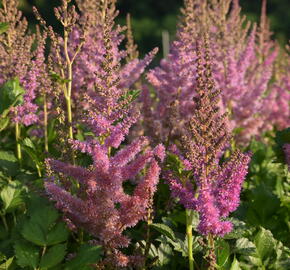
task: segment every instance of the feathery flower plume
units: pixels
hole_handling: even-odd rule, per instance
[[[148,140],[144,137],[138,137],[130,144],[118,150],[128,133],[130,128],[136,121],[139,114],[135,108],[127,87],[122,85],[123,76],[117,44],[116,34],[113,30],[113,19],[110,15],[115,8],[115,1],[104,1],[105,6],[101,6],[102,24],[100,28],[101,32],[100,36],[102,45],[98,63],[92,63],[95,74],[91,88],[88,80],[88,89],[83,98],[88,102],[90,110],[84,115],[83,120],[89,129],[93,131],[94,136],[88,138],[84,141],[70,140],[70,144],[75,151],[80,151],[91,156],[93,163],[87,169],[48,158],[47,163],[57,178],[50,177],[44,186],[50,198],[56,202],[56,207],[62,211],[71,227],[83,228],[97,239],[98,243],[104,247],[106,257],[102,263],[114,268],[126,267],[135,264],[140,261],[139,257],[124,255],[120,249],[129,245],[130,239],[122,233],[125,229],[136,225],[138,221],[145,218],[152,194],[155,192],[160,170],[157,160],[163,160],[165,154],[163,146],[159,145],[151,151]],[[70,192],[69,178],[74,178],[78,182],[79,188],[76,193]],[[124,190],[124,184],[127,180],[136,187],[131,195]],[[93,60],[88,58],[86,63]],[[60,173],[63,177],[57,177]],[[80,57],[85,55],[81,52]],[[86,48],[84,43],[84,52]]]
[[[75,102],[77,106],[81,106],[87,111],[91,110],[92,103],[88,102],[88,97],[94,99],[94,94],[98,89],[103,82],[101,82],[104,75],[103,66],[104,61],[108,61],[103,57],[105,57],[108,35],[110,40],[111,61],[110,65],[120,66],[114,72],[118,78],[118,82],[115,82],[116,87],[125,89],[133,88],[135,83],[144,71],[146,66],[150,63],[157,52],[157,47],[153,50],[141,60],[135,54],[133,59],[130,50],[135,50],[135,47],[124,51],[119,49],[120,44],[124,38],[122,34],[123,28],[118,25],[116,27],[114,20],[118,14],[115,5],[115,1],[109,0],[97,3],[96,5],[85,5],[79,2],[81,13],[81,18],[90,17],[94,8],[94,15],[87,26],[87,32],[82,49],[75,60],[75,64],[73,68],[74,77],[73,82],[74,91],[76,100],[84,100],[84,102]],[[76,26],[70,35],[70,43],[74,48],[79,41],[80,35],[80,31]],[[127,63],[123,65],[119,65],[119,62],[126,57]],[[106,25],[106,29],[104,32],[104,21],[107,20]]]
[[[226,113],[221,114],[218,106],[221,93],[217,90],[212,76],[211,65],[211,61],[209,55],[209,46],[206,40],[204,46],[205,53],[198,44],[197,48],[197,77],[195,91],[197,94],[195,98],[196,107],[192,117],[191,117],[187,131],[182,139],[186,158],[190,163],[192,173],[194,181],[192,182],[187,179],[180,179],[171,172],[167,177],[172,191],[173,196],[179,198],[181,203],[188,209],[198,211],[200,218],[200,222],[198,228],[201,234],[206,235],[217,235],[222,236],[231,231],[232,227],[231,223],[223,220],[226,217],[238,207],[240,190],[245,177],[250,159],[249,155],[236,151],[227,162],[220,165],[220,158],[228,146],[231,136],[227,129]]]
[[[185,165],[182,172],[166,171],[165,176],[168,181],[173,197],[178,198],[180,202],[186,209],[186,219],[187,223],[186,228],[188,246],[192,248],[192,211],[197,211],[199,215],[199,223],[197,228],[200,233],[207,237],[209,249],[208,259],[209,261],[209,269],[215,269],[216,259],[214,250],[214,236],[220,236],[221,237],[230,232],[233,227],[231,222],[224,220],[231,212],[235,211],[239,204],[241,187],[247,172],[248,164],[250,160],[250,156],[237,151],[225,162],[221,164],[220,160],[231,139],[231,136],[227,128],[227,113],[221,113],[219,105],[221,96],[221,92],[216,88],[212,72],[212,64],[209,51],[208,37],[205,37],[203,49],[198,42],[196,48],[197,63],[196,68],[197,77],[194,90],[196,94],[194,98],[195,105],[195,109],[184,131],[182,138],[183,153],[186,158],[182,157],[178,150],[174,149],[176,154],[181,157],[181,162]],[[192,249],[188,248],[189,269],[193,270],[193,260]]]
[[[268,109],[269,113],[272,109],[268,104],[271,97],[275,100],[276,90],[267,98],[267,93],[272,91],[270,81],[273,75],[273,68],[278,49],[276,45],[270,40],[266,20],[266,14],[262,16],[260,27],[253,26],[250,31],[250,23],[245,21],[245,17],[240,15],[241,10],[238,1],[226,0],[215,1],[212,5],[211,1],[191,0],[186,0],[183,9],[176,40],[172,44],[168,58],[161,61],[160,66],[150,71],[147,76],[148,80],[155,89],[157,93],[158,100],[155,105],[156,109],[152,114],[151,118],[155,118],[161,127],[158,136],[163,142],[170,136],[179,136],[181,131],[184,127],[185,119],[189,119],[194,111],[195,104],[192,100],[196,93],[192,89],[195,78],[196,65],[194,63],[196,58],[195,52],[195,43],[203,31],[208,32],[213,58],[213,77],[217,85],[222,91],[219,106],[222,112],[229,112],[228,125],[229,130],[241,130],[235,139],[244,144],[252,137],[260,134],[271,127],[264,125],[266,121],[264,111]],[[178,102],[176,123],[174,131],[167,125],[170,117],[170,105],[176,98]],[[262,10],[265,14],[265,2]],[[255,42],[258,35],[260,42]]]
[[[10,1],[4,0],[2,3],[3,6],[0,10],[0,22],[9,24],[7,30],[1,35],[0,42],[0,55],[1,61],[0,68],[1,72],[0,79],[0,85],[11,79],[18,78],[21,85],[25,90],[23,105],[12,108],[13,117],[14,122],[28,126],[38,121],[38,117],[37,113],[38,107],[35,101],[40,84],[39,82],[41,70],[40,70],[43,59],[42,55],[44,50],[43,40],[38,40],[37,49],[32,53],[32,46],[36,36],[29,33],[28,30],[28,24],[26,20],[18,9],[18,1],[14,0]]]
[[[19,77],[20,83],[25,78],[29,65],[31,58],[31,49],[34,39],[34,35],[28,34],[28,23],[26,19],[22,16],[22,12],[18,10],[19,1],[15,0],[2,0],[2,7],[0,10],[0,19],[1,23],[8,23],[7,30],[1,34],[0,41],[0,55],[1,61],[0,68],[1,72],[0,79],[0,85],[4,83],[8,80],[15,77]]]

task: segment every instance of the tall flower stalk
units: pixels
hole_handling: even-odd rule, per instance
[[[138,267],[144,265],[144,258],[139,255],[128,256],[123,253],[121,249],[129,246],[130,240],[124,233],[125,229],[136,225],[139,220],[145,220],[152,201],[152,197],[157,187],[160,169],[158,161],[164,159],[164,148],[160,145],[151,150],[147,137],[140,136],[126,146],[121,145],[128,134],[131,126],[137,121],[139,114],[128,88],[136,81],[125,77],[124,73],[136,68],[139,74],[146,64],[153,57],[153,53],[143,62],[135,59],[123,68],[120,62],[122,54],[116,45],[116,33],[114,24],[115,5],[115,1],[103,1],[101,5],[96,7],[100,17],[96,19],[98,32],[96,37],[91,31],[88,39],[102,38],[97,41],[100,45],[93,57],[99,57],[97,62],[92,62],[93,58],[87,58],[93,51],[92,44],[84,43],[84,49],[79,55],[74,71],[84,72],[85,76],[73,86],[77,88],[81,82],[83,92],[81,94],[87,106],[82,112],[81,122],[94,134],[83,141],[69,139],[69,143],[74,151],[79,151],[92,157],[92,164],[86,168],[51,159],[46,160],[49,174],[45,187],[50,198],[56,202],[56,207],[62,211],[70,228],[84,230],[95,238],[95,243],[102,245],[105,253],[105,259],[99,264],[100,268],[105,266],[114,269],[131,266]],[[135,186],[133,193],[129,195],[124,188],[124,183],[129,182]],[[86,73],[85,64],[91,63],[87,68],[96,68],[94,73]],[[77,41],[77,30],[71,38],[72,42]],[[75,179],[78,185],[74,186],[70,179]],[[88,86],[85,93],[82,86]]]
[[[221,164],[220,160],[229,144],[231,136],[227,129],[227,113],[221,113],[218,105],[220,101],[220,91],[216,89],[212,73],[212,62],[210,58],[208,38],[206,38],[202,45],[198,42],[196,46],[197,64],[197,77],[195,87],[195,91],[197,94],[194,98],[196,105],[193,115],[189,121],[182,137],[183,153],[185,157],[180,156],[184,166],[184,174],[178,175],[171,171],[166,173],[170,188],[174,197],[179,198],[180,202],[186,208],[188,245],[192,245],[192,240],[191,211],[197,211],[199,215],[199,220],[198,231],[208,239],[208,244],[210,249],[208,257],[209,263],[209,269],[215,269],[215,263],[214,240],[215,236],[223,236],[232,230],[232,223],[224,220],[227,216],[237,208],[239,204],[239,197],[243,181],[247,172],[247,167],[250,160],[249,154],[244,154],[237,150],[224,162]],[[193,259],[191,246],[189,246],[189,267],[193,270]]]
[[[192,227],[193,217],[193,211],[191,210],[186,209],[186,232],[188,244],[188,257],[189,269],[192,270],[194,269],[194,262],[192,246],[193,246],[193,237],[192,233],[193,225]]]

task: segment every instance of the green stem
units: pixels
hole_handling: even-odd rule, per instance
[[[20,141],[20,139],[21,129],[19,124],[20,123],[16,122],[15,127],[15,135],[17,147],[17,157],[20,162],[22,158],[21,148]]]
[[[73,127],[72,106],[72,100],[71,98],[72,88],[73,70],[72,72],[73,59],[70,58],[68,50],[68,32],[66,28],[66,22],[64,25],[64,52],[67,64],[67,77],[68,81],[64,86],[64,93],[66,101],[67,111],[67,115],[68,131],[69,139],[73,139]],[[74,151],[72,151],[72,161],[74,165],[75,163],[75,158]]]
[[[65,27],[64,32],[64,51],[66,59],[67,65],[67,77],[68,81],[66,85],[66,89],[65,93],[67,109],[68,124],[69,126],[69,138],[72,139],[73,139],[73,135],[72,118],[71,99],[72,85],[72,62],[69,55],[68,48],[68,33]]]
[[[45,245],[43,248],[41,257],[43,257],[45,254],[47,247]]]
[[[67,97],[66,97],[67,113],[67,117],[69,132],[68,131],[69,135],[69,138],[72,139],[73,139],[73,133],[72,118],[72,114],[71,101],[71,97],[69,96]]]
[[[37,163],[36,166],[39,178],[40,177],[42,177],[42,175],[40,167]]]
[[[1,218],[2,220],[6,231],[8,232],[9,228],[8,227],[7,221],[5,215],[1,215]]]
[[[193,242],[192,231],[192,210],[186,210],[186,229],[188,244],[188,254],[189,270],[193,270],[194,268],[193,250],[192,249]]]

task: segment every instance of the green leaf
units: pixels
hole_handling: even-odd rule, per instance
[[[0,132],[5,129],[8,125],[10,120],[9,117],[1,117],[0,115]]]
[[[23,102],[23,95],[25,91],[20,85],[19,79],[17,77],[6,82],[0,89],[0,114],[1,114],[7,109],[12,106],[17,105]]]
[[[53,207],[49,205],[43,205],[41,201],[39,201],[39,205],[32,205],[33,209],[31,211],[31,218],[24,223],[21,233],[25,239],[37,245],[44,246],[48,246],[58,244],[67,240],[68,235],[68,231],[65,226],[64,222],[56,222],[59,216],[57,211]],[[37,199],[34,203],[38,203]]]
[[[62,262],[65,256],[66,252],[66,244],[60,244],[58,245],[52,246],[52,247],[48,249],[48,250],[42,258],[41,257],[40,266],[42,268],[49,268],[53,267]]]
[[[10,258],[0,265],[0,270],[8,270],[12,263],[14,259],[14,257],[12,257]]]
[[[13,153],[11,152],[4,151],[0,151],[0,170],[8,176],[14,176],[18,173],[19,167],[18,162],[17,164],[17,159]]]
[[[9,24],[7,23],[0,23],[0,35],[6,32],[9,28]]]
[[[29,156],[36,165],[41,166],[42,164],[41,159],[42,157],[41,153],[38,153],[36,148],[34,144],[31,140],[30,138],[25,138],[22,143],[22,148]]]
[[[217,241],[216,254],[217,259],[217,263],[220,267],[224,266],[227,262],[228,259],[230,255],[230,248],[229,244],[226,241],[222,240],[218,240],[220,241]]]
[[[22,143],[23,143],[23,145],[28,147],[34,150],[36,150],[34,143],[32,142],[30,138],[29,139],[28,137],[24,139]]]
[[[96,246],[82,245],[80,249],[76,256],[65,264],[65,270],[80,270],[80,269],[85,270],[89,270],[92,268],[88,265],[97,263],[101,258],[101,248],[100,246]]]
[[[275,239],[274,239],[272,234],[270,231],[263,228],[261,228],[259,232],[257,234],[254,239],[254,241],[257,251],[257,253],[262,261],[263,261],[264,258],[269,257],[274,252],[275,248]]]
[[[34,205],[35,209],[34,207],[32,214],[31,215],[31,222],[39,225],[45,234],[46,233],[47,233],[51,227],[55,224],[59,216],[57,210],[50,205],[44,205],[40,204],[42,205]]]
[[[152,227],[164,235],[168,237],[173,240],[175,239],[175,236],[173,230],[168,226],[164,224],[159,223],[155,223],[150,225]]]
[[[47,241],[46,239],[47,245],[54,245],[63,242],[67,240],[69,234],[68,230],[63,222],[58,222],[47,235]]]
[[[158,256],[158,265],[162,266],[168,264],[169,264],[171,256],[173,255],[172,250],[172,249],[169,244],[161,243],[158,248],[157,252]]]
[[[14,246],[15,253],[17,261],[17,264],[22,267],[29,267],[36,268],[38,264],[39,258],[39,250],[34,246],[29,243],[22,241],[17,241]]]
[[[241,270],[240,265],[237,259],[235,258],[234,258],[233,262],[232,262],[230,270]]]
[[[256,254],[256,248],[253,242],[252,242],[246,238],[241,238],[236,241],[236,252],[245,255],[252,255]]]
[[[23,203],[23,200],[21,195],[22,189],[19,182],[14,181],[10,181],[7,186],[5,186],[2,190],[0,194],[0,196],[3,202],[4,208],[5,214],[14,210]]]
[[[34,223],[28,221],[24,223],[21,233],[24,238],[29,241],[37,245],[42,246],[46,246],[46,238],[44,233],[39,225],[39,224]]]

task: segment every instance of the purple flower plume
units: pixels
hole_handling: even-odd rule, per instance
[[[198,227],[199,232],[204,235],[208,235],[223,236],[231,231],[233,227],[231,222],[224,220],[229,214],[237,209],[240,201],[240,194],[242,185],[245,178],[250,160],[250,155],[237,151],[226,161],[221,164],[220,160],[228,146],[231,137],[227,127],[227,114],[221,112],[218,106],[221,93],[216,89],[211,67],[212,63],[210,58],[208,41],[206,37],[204,43],[203,49],[198,42],[196,49],[197,61],[197,77],[194,89],[197,94],[194,98],[196,105],[195,110],[182,137],[182,147],[183,151],[178,150],[176,146],[171,146],[171,151],[178,156],[183,167],[182,172],[173,170],[165,172],[165,177],[169,183],[172,196],[179,199],[179,202],[187,209],[198,211],[200,221]]]
[[[81,227],[98,239],[99,241],[106,249],[116,253],[117,249],[128,246],[130,241],[128,237],[122,234],[126,228],[136,225],[138,221],[144,219],[146,215],[146,211],[149,206],[151,196],[155,192],[159,177],[160,168],[156,160],[155,153],[162,151],[160,146],[154,150],[147,150],[142,154],[144,147],[148,146],[148,141],[143,136],[117,152],[113,156],[109,156],[109,146],[100,145],[97,140],[90,140],[85,148],[76,141],[70,141],[75,148],[81,149],[90,154],[93,160],[93,165],[88,168],[85,168],[74,165],[68,164],[48,158],[47,162],[54,173],[60,173],[65,177],[74,179],[79,182],[80,188],[77,194],[72,194],[66,188],[61,186],[60,180],[54,181],[51,179],[46,182],[45,188],[50,198],[56,202],[56,207],[62,211],[70,224],[76,227]],[[123,183],[129,180],[137,185],[132,195],[127,194],[123,188]],[[146,168],[146,171],[141,178],[135,179],[139,172]]]

